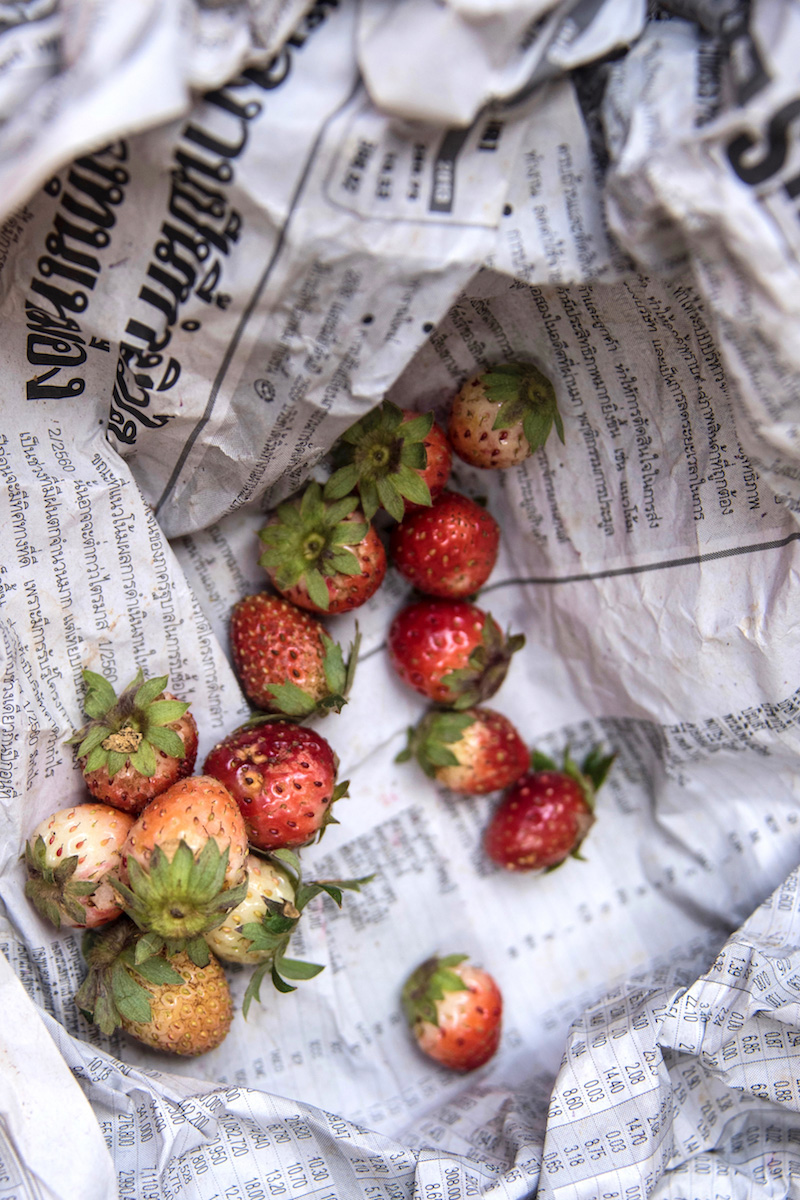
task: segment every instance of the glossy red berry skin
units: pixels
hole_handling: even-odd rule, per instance
[[[562,862],[578,848],[594,822],[595,816],[580,785],[566,774],[556,771],[537,771],[524,774],[502,799],[493,815],[484,837],[484,847],[489,859],[510,871],[527,871],[554,867]]]
[[[467,496],[445,489],[430,507],[413,511],[393,529],[390,542],[390,556],[397,570],[420,591],[428,595],[450,598],[464,598],[473,594],[486,582],[494,568],[499,548],[500,532],[499,525],[487,510]]]
[[[423,441],[427,454],[427,463],[425,469],[419,473],[427,485],[433,502],[441,494],[449,479],[452,467],[453,451],[446,434],[439,424],[434,422],[429,433]],[[426,508],[406,499],[405,504],[406,514]],[[403,410],[408,421],[418,416],[416,412]]]
[[[465,601],[431,599],[418,601],[404,607],[395,617],[389,630],[387,646],[391,665],[404,683],[435,702],[448,704],[453,698],[453,692],[442,680],[448,673],[467,666],[471,652],[481,644],[486,615],[480,608]]]
[[[205,761],[204,771],[224,784],[238,804],[244,818],[249,844],[265,851],[303,845],[314,839],[328,818],[336,786],[337,759],[328,742],[313,730],[287,721],[276,721],[238,730],[216,745]]]

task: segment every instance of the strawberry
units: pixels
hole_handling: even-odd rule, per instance
[[[383,508],[396,520],[400,521],[409,506],[430,506],[433,497],[441,491],[449,476],[452,459],[452,452],[443,431],[435,423],[431,413],[421,414],[400,408],[386,400],[345,431],[334,450],[338,468],[325,484],[324,495],[326,500],[339,500],[354,491],[358,492],[365,519],[371,520],[378,508]]]
[[[490,860],[511,871],[524,871],[555,868],[571,855],[580,859],[579,847],[595,820],[594,809],[596,792],[604,781],[613,762],[614,755],[604,756],[596,746],[586,757],[579,769],[566,752],[561,770],[548,756],[535,752],[531,758],[531,768],[506,793],[492,817],[484,838],[484,847]]]
[[[223,925],[208,935],[209,945],[217,956],[232,962],[257,964],[243,999],[243,1012],[246,1017],[252,1000],[260,1000],[260,986],[266,972],[270,969],[273,983],[281,993],[296,990],[285,978],[300,980],[312,978],[323,969],[320,965],[287,958],[286,951],[303,909],[311,899],[324,892],[341,908],[343,889],[358,890],[373,877],[352,880],[302,882],[298,857],[291,851],[283,848],[266,860],[251,853],[248,862],[249,883],[247,896],[227,917]]]
[[[326,504],[319,484],[312,480],[299,497],[280,504],[259,536],[267,548],[259,559],[275,587],[284,597],[304,609],[331,614],[346,612],[362,605],[373,595],[383,581],[386,570],[386,553],[377,532],[358,508],[358,500],[351,496]]]
[[[491,615],[474,605],[462,600],[429,599],[410,603],[395,616],[388,634],[388,654],[393,668],[406,684],[437,703],[459,710],[481,703],[496,693],[505,678],[512,655],[525,644],[523,634],[504,637]]]
[[[118,698],[110,682],[94,672],[84,669],[83,676],[87,689],[84,706],[90,721],[67,742],[77,745],[77,753],[88,789],[95,798],[124,811],[137,815],[149,801],[193,771],[198,745],[197,725],[187,705],[165,690],[167,675],[145,681],[141,669]]]
[[[449,598],[463,598],[472,594],[484,584],[493,570],[498,552],[500,531],[497,522],[481,505],[464,495],[444,490],[430,508],[412,512],[392,530],[390,542],[390,553],[395,566],[403,576],[425,594]]]
[[[452,402],[448,424],[448,436],[457,455],[471,465],[480,468],[506,468],[520,463],[544,445],[553,423],[563,444],[564,438],[563,424],[558,410],[555,392],[551,381],[532,363],[507,363],[496,366],[465,383]]]
[[[529,755],[524,742],[509,719],[494,710],[478,707],[459,712],[432,710],[424,716],[417,726],[409,730],[407,747],[394,760],[402,763],[414,756],[426,774],[450,790],[460,794],[483,794],[511,786],[524,772],[529,764]]]
[[[211,955],[201,968],[183,951],[170,956],[148,953],[145,936],[129,920],[122,920],[104,931],[87,933],[84,937],[83,951],[89,968],[87,976],[75,997],[78,1008],[109,1037],[119,1027],[151,1048],[186,1056],[195,1056],[216,1048],[225,1039],[232,1021],[233,1009],[229,986],[222,967]]]
[[[24,892],[42,915],[57,927],[96,927],[115,920],[122,912],[116,895],[105,877],[120,866],[121,851],[134,817],[110,806],[98,803],[88,803],[59,810],[37,826],[26,845],[25,856],[28,877]]]
[[[346,665],[341,647],[333,642],[317,618],[283,598],[263,592],[245,597],[233,607],[230,624],[230,640],[233,659],[246,695],[252,704],[266,712],[301,718],[341,711],[352,684],[360,640],[358,630]]]
[[[147,945],[156,953],[164,944],[170,954],[185,949],[199,966],[208,962],[208,950],[202,935],[223,922],[226,912],[237,905],[246,893],[247,840],[244,823],[236,801],[218,780],[205,776],[192,776],[179,782],[149,803],[131,827],[124,845],[120,873],[111,879],[130,918],[152,935]]]
[[[427,1055],[451,1070],[466,1072],[482,1066],[491,1059],[499,1047],[503,1004],[500,991],[492,976],[485,971],[467,963],[465,955],[455,954],[442,957],[432,957],[420,965],[408,978],[402,990],[402,1005],[413,1036],[420,1049]]]
[[[238,803],[244,818],[248,839],[253,846],[264,851],[304,845],[315,838],[327,824],[335,821],[330,812],[332,804],[347,792],[347,783],[336,784],[338,760],[328,742],[314,731],[289,721],[265,722],[238,729],[216,745],[206,759],[203,770],[223,783]]]

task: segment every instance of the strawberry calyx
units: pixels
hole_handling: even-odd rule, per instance
[[[383,508],[397,521],[402,520],[405,512],[405,500],[429,507],[432,502],[429,487],[419,474],[427,465],[427,450],[424,443],[433,425],[433,415],[429,413],[406,419],[406,414],[392,402],[386,400],[352,425],[339,439],[335,455],[338,466],[325,484],[324,495],[326,500],[338,500],[357,490],[362,509],[367,520],[371,520],[378,508]]]
[[[111,925],[99,930],[88,930],[83,937],[82,950],[89,969],[85,980],[75,995],[75,1003],[87,1019],[98,1026],[105,1035],[110,1036],[125,1020],[143,1023],[150,1022],[152,1014],[149,993],[136,977],[157,986],[184,983],[184,977],[172,967],[162,952],[152,953],[143,948],[143,936],[132,921],[123,918]]]
[[[500,406],[492,427],[494,431],[506,429],[520,422],[532,453],[544,445],[554,424],[561,443],[564,443],[564,431],[553,384],[534,364],[513,362],[496,365],[478,378],[489,401]]]
[[[487,614],[483,627],[481,643],[473,649],[469,657],[467,666],[453,670],[442,677],[442,683],[448,687],[452,696],[449,706],[457,711],[473,707],[492,697],[498,690],[506,677],[512,656],[525,645],[525,637],[521,634],[504,636],[491,614]]]
[[[179,734],[168,726],[182,717],[190,707],[187,702],[162,697],[169,677],[165,675],[146,680],[141,669],[118,696],[109,682],[103,676],[84,668],[83,677],[86,687],[84,710],[91,720],[66,742],[77,746],[78,757],[85,760],[83,771],[88,774],[106,767],[110,780],[128,764],[145,777],[152,777],[157,771],[157,751],[161,751],[172,758],[181,759],[185,756],[184,744]]]
[[[438,1026],[438,1002],[442,1000],[448,992],[469,990],[460,975],[452,969],[466,960],[468,956],[463,954],[454,954],[441,957],[433,955],[414,970],[404,985],[401,995],[401,1003],[408,1022],[412,1028],[418,1021],[426,1021]]]
[[[471,713],[448,710],[431,710],[423,716],[417,725],[408,729],[407,746],[395,757],[395,762],[404,762],[414,758],[429,778],[435,778],[439,768],[459,765],[459,760],[449,746],[460,741],[464,733],[476,720],[475,716]]]
[[[560,766],[554,759],[540,751],[534,750],[531,754],[531,771],[561,773],[569,778],[579,786],[589,810],[593,812],[596,804],[596,794],[605,781],[616,758],[616,754],[604,755],[598,743],[588,752],[580,766],[572,759],[569,746],[565,749],[562,762]]]
[[[324,970],[323,966],[286,957],[290,939],[299,921],[302,911],[311,899],[322,893],[326,894],[341,908],[343,889],[357,891],[373,879],[374,875],[348,880],[302,882],[299,858],[290,849],[282,848],[264,856],[278,863],[291,876],[295,895],[294,901],[276,901],[264,896],[266,912],[260,921],[244,923],[237,931],[251,943],[252,950],[268,956],[255,968],[243,1000],[243,1015],[247,1016],[252,1001],[260,1002],[260,988],[265,975],[269,970],[274,987],[280,992],[287,993],[297,989],[288,980],[303,980],[312,978]]]
[[[149,953],[158,953],[164,947],[170,955],[183,949],[197,966],[206,966],[209,960],[207,946],[202,935],[222,924],[228,911],[239,904],[247,892],[246,880],[229,888],[224,886],[229,854],[228,846],[221,851],[214,837],[210,837],[196,858],[187,842],[180,840],[171,860],[159,845],[154,847],[146,869],[130,854],[127,860],[128,884],[113,875],[109,878],[123,908],[137,926],[151,936],[145,944]]]
[[[60,930],[63,914],[81,926],[86,923],[86,910],[80,903],[78,897],[90,897],[97,889],[99,882],[81,881],[73,878],[79,862],[78,854],[67,856],[55,868],[47,864],[47,848],[43,837],[39,835],[33,843],[27,842],[25,849],[25,859],[28,875],[25,887],[25,896],[30,899],[42,916]]]
[[[283,502],[275,511],[274,518],[258,535],[267,548],[259,558],[259,565],[273,572],[274,585],[283,592],[303,582],[313,603],[326,612],[331,601],[324,578],[339,575],[356,576],[363,573],[357,557],[348,547],[362,542],[369,532],[369,522],[345,520],[358,509],[358,497],[349,496],[332,503],[326,503],[319,483],[311,481],[298,499]]]
[[[356,670],[361,639],[357,623],[346,661],[341,646],[323,631],[320,636],[324,649],[322,665],[328,691],[320,700],[288,678],[281,684],[268,684],[265,689],[273,697],[275,712],[266,713],[256,712],[247,724],[258,724],[265,720],[289,717],[299,723],[312,717],[324,717],[331,711],[339,713],[348,701]]]

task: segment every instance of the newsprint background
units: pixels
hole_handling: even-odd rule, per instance
[[[465,1200],[470,1197],[624,1200],[794,1197],[800,1186],[800,626],[797,595],[800,494],[800,9],[794,0],[506,0],[147,2],[25,0],[0,6],[0,338],[1,924],[0,1197],[4,1200],[263,1200]],[[256,536],[268,510],[326,465],[335,437],[382,398],[444,417],[452,394],[478,368],[513,358],[533,359],[554,379],[567,436],[499,477],[457,466],[453,487],[484,499],[503,527],[500,559],[478,602],[528,641],[494,701],[533,747],[578,756],[597,741],[618,753],[585,854],[551,875],[507,876],[479,848],[492,799],[456,799],[395,758],[422,707],[387,668],[385,632],[409,590],[396,571],[358,616],[363,642],[351,703],[320,729],[337,751],[351,791],[322,842],[303,853],[312,876],[375,875],[341,910],[319,897],[292,949],[327,969],[292,995],[267,994],[242,1018],[246,970],[229,971],[238,1011],[225,1044],[200,1060],[169,1060],[88,1026],[71,1001],[83,970],[79,937],[47,928],[24,898],[20,850],[39,820],[86,794],[66,739],[81,721],[84,666],[124,685],[140,667],[191,701],[201,729],[200,759],[248,713],[228,658],[227,619],[236,598],[265,586]],[[398,1005],[404,975],[427,954],[461,950],[493,972],[506,996],[503,1044],[493,1063],[466,1079],[438,1070],[411,1047]],[[345,645],[355,632],[352,614],[328,622]]]

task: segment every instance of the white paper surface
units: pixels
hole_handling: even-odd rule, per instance
[[[552,1196],[607,1199],[793,1195],[798,1166],[797,865],[800,855],[796,330],[796,4],[756,3],[736,21],[645,20],[637,5],[578,6],[586,31],[525,88],[500,90],[489,66],[459,75],[464,115],[375,102],[374,71],[395,86],[381,53],[437,48],[436,22],[483,30],[479,45],[509,62],[492,29],[569,18],[572,6],[395,5],[280,6],[135,10],[31,5],[0,37],[32,56],[40,32],[72,17],[53,89],[97,66],[99,90],[60,100],[50,124],[42,118],[53,63],[41,51],[39,76],[6,75],[0,170],[16,180],[0,235],[2,644],[0,944],[5,957],[0,1197],[88,1195],[396,1200]],[[478,602],[528,641],[494,701],[533,747],[579,757],[598,740],[618,754],[581,862],[544,876],[506,875],[479,848],[493,798],[455,799],[395,756],[424,706],[390,674],[385,632],[410,589],[396,572],[360,611],[328,622],[345,645],[357,619],[364,638],[351,703],[318,727],[339,755],[351,791],[321,843],[302,853],[309,876],[376,876],[340,910],[321,897],[309,907],[291,949],[327,969],[288,997],[269,993],[242,1019],[247,970],[229,971],[238,1014],[223,1046],[198,1060],[168,1059],[88,1026],[71,1001],[84,969],[77,937],[47,928],[24,897],[20,850],[38,821],[86,793],[65,740],[80,721],[84,666],[123,684],[141,667],[193,703],[204,755],[249,712],[228,659],[227,618],[234,600],[267,584],[257,560],[265,513],[325,463],[336,436],[383,397],[445,417],[450,396],[477,367],[531,355],[554,380],[567,437],[502,475],[456,465],[453,487],[484,498],[503,526],[500,559]],[[465,1080],[437,1068],[411,1046],[398,1003],[406,973],[432,952],[466,952],[492,972],[505,994],[504,1040],[493,1063]],[[124,114],[99,99],[124,76],[104,69],[96,29],[126,53],[139,20],[143,88]],[[62,1172],[42,1123],[55,1104],[68,1147]],[[427,105],[411,69],[395,76]],[[74,131],[85,106],[97,124]]]

